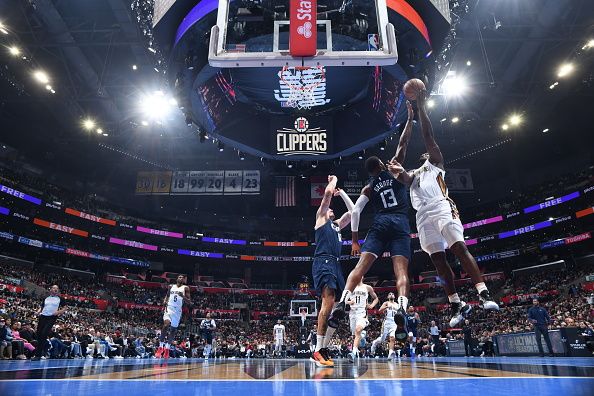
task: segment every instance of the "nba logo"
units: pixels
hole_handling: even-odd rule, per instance
[[[368,34],[368,51],[378,51],[379,49],[379,35],[377,34]]]

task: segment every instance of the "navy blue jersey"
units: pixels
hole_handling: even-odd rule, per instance
[[[419,322],[415,317],[415,314],[409,314],[407,313],[405,317],[406,317],[407,327],[410,332],[416,333],[417,329],[417,324],[418,326]]]
[[[325,256],[340,257],[342,244],[342,240],[339,226],[329,219],[324,225],[315,230],[315,239],[316,247],[314,256],[317,257]]]
[[[371,193],[370,200],[376,212],[376,213],[389,214],[401,214],[408,215],[409,204],[408,201],[408,194],[405,185],[397,181],[395,177],[390,172],[383,170],[375,177],[370,181],[369,185],[371,189]]]

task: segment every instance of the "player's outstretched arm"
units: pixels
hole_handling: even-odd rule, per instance
[[[334,193],[334,197],[335,196],[339,195],[344,201],[348,211],[341,216],[338,220],[337,223],[340,229],[345,228],[351,221],[351,217],[352,211],[354,207],[354,204],[348,195],[340,188],[336,188]]]
[[[185,286],[184,291],[184,296],[185,304],[186,302],[189,306],[191,303],[190,288],[189,286]]]
[[[328,175],[328,184],[325,189],[323,197],[319,208],[316,215],[319,217],[325,213],[328,209],[330,205],[336,186],[338,180],[336,176],[332,175]]]
[[[381,313],[385,312],[388,307],[388,303],[387,301],[383,303],[379,309],[379,313]]]
[[[354,206],[351,216],[352,243],[352,248],[351,255],[356,256],[360,255],[361,248],[359,242],[358,229],[359,225],[360,215],[367,202],[369,201],[370,190],[370,186],[365,186],[362,190],[360,196]]]
[[[372,309],[379,303],[379,299],[372,286],[367,285],[368,292],[369,296],[373,299],[372,303],[367,306],[367,309]]]
[[[433,164],[443,169],[444,167],[444,161],[440,149],[435,140],[431,123],[427,113],[427,109],[426,100],[427,92],[424,90],[417,95],[417,102],[421,131],[426,149],[429,155],[429,161]]]
[[[413,180],[412,172],[406,172],[400,163],[393,159],[387,163],[388,171],[401,183],[410,186]]]
[[[414,113],[410,102],[406,100],[406,104],[408,112],[408,117],[407,122],[403,131],[400,137],[399,142],[395,155],[392,159],[402,164],[405,158],[408,145],[412,134]]]

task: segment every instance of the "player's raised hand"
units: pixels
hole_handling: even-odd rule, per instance
[[[388,165],[388,169],[391,173],[395,174],[399,174],[405,171],[401,164],[395,160],[393,159],[387,163]]]
[[[408,121],[412,121],[414,118],[414,112],[412,106],[412,104],[407,99],[406,103],[408,114]]]
[[[334,191],[333,196],[335,197],[339,195],[341,190],[341,189],[337,187]]]
[[[424,90],[420,90],[417,95],[417,105],[419,108],[420,109],[425,109],[427,96],[427,92],[426,89],[422,89]]]
[[[336,181],[337,183],[338,179],[337,176],[333,175],[329,175],[328,178],[328,183],[330,183],[334,181]]]

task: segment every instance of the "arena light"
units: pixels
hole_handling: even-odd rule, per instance
[[[512,114],[509,119],[509,123],[514,126],[517,126],[521,124],[522,120],[522,119],[521,115],[517,114]]]
[[[9,52],[12,56],[19,56],[21,53],[21,49],[15,46],[12,46],[8,48]]]
[[[132,66],[132,70],[136,71],[138,69],[137,65],[133,64]]]
[[[152,119],[162,119],[171,113],[172,109],[176,106],[177,102],[174,98],[169,97],[162,91],[158,90],[148,95],[142,96],[140,103],[141,109],[147,118]]]
[[[448,118],[443,118],[439,121],[442,123],[448,120],[446,119]]]
[[[83,127],[87,130],[91,130],[95,128],[95,121],[89,118],[88,118],[83,121]]]
[[[557,75],[559,77],[565,77],[572,73],[574,71],[575,67],[572,63],[565,63],[559,67]]]
[[[590,39],[582,48],[582,50],[584,50],[594,48],[594,39]]]
[[[141,123],[143,126],[148,126],[149,124],[149,122],[145,120],[142,120]]]
[[[433,99],[429,99],[427,102],[428,109],[429,108],[433,108],[435,105],[435,101]]]
[[[0,32],[1,32],[6,35],[10,34],[9,33],[6,26],[1,22],[0,23]]]
[[[39,82],[43,84],[48,84],[50,80],[48,74],[41,70],[38,70],[33,73],[34,78]]]
[[[466,66],[469,66],[469,68],[472,64],[473,63],[469,60],[466,61]]]
[[[509,129],[509,128],[508,124],[503,124],[501,127],[502,131],[503,129],[504,131]]]
[[[556,82],[554,83],[548,87],[550,88],[548,89],[552,89],[551,90],[555,88],[559,83],[560,82]]]
[[[444,95],[453,97],[462,95],[466,93],[468,89],[468,83],[466,79],[462,76],[457,75],[455,71],[449,71],[444,79],[441,84],[439,91]]]
[[[311,167],[313,168],[317,168],[318,164],[318,161],[315,161],[311,163]]]
[[[218,144],[218,148],[219,152],[223,152],[224,150],[224,143],[223,143],[219,141]]]
[[[549,132],[549,128],[546,128],[542,130],[542,133],[546,133]]]
[[[287,162],[287,166],[289,169],[293,168],[293,163],[291,162]]]
[[[99,134],[103,134],[103,130],[101,128],[97,128],[96,132]]]
[[[458,123],[459,121],[459,117],[453,117],[451,120],[452,123]]]
[[[239,158],[241,161],[245,160],[245,154],[241,152],[238,153]]]

